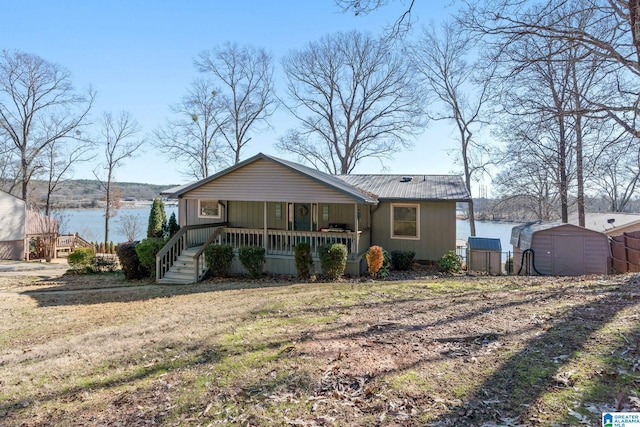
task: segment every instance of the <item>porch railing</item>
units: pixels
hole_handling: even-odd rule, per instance
[[[226,223],[213,223],[207,224],[192,225],[181,227],[179,231],[166,243],[156,256],[156,280],[162,279],[184,250],[191,247],[202,246],[215,233],[216,229],[226,226]]]
[[[317,251],[320,245],[325,244],[342,243],[347,247],[348,253],[348,259],[357,259],[356,242],[363,232],[322,232],[300,231],[276,230],[268,229],[266,235],[266,249],[268,255],[293,255],[296,244],[303,242],[309,243],[313,255],[317,257]],[[265,246],[265,234],[264,229],[224,228],[224,233],[223,231],[213,243],[230,245],[235,248],[247,246]]]

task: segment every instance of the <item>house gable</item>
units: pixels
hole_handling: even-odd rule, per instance
[[[322,201],[328,203],[354,203],[373,202],[354,190],[338,188],[300,171],[266,157],[259,157],[236,168],[232,168],[226,172],[216,176],[212,179],[200,181],[198,185],[194,185],[178,196],[187,199],[203,199],[249,201],[284,201],[313,202]]]

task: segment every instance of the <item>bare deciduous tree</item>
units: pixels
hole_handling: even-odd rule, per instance
[[[489,89],[492,73],[492,65],[481,67],[468,61],[467,57],[473,51],[474,43],[467,33],[458,31],[449,23],[445,23],[438,29],[432,27],[424,30],[422,37],[410,46],[413,60],[419,74],[437,103],[445,108],[428,115],[435,120],[447,120],[454,124],[458,133],[459,153],[458,161],[462,164],[465,184],[471,195],[472,182],[478,175],[483,173],[490,162],[490,146],[478,143],[474,135],[486,122],[483,116],[483,110],[490,99],[491,93]],[[469,220],[471,237],[476,235],[473,203],[469,203]],[[480,75],[479,70],[484,71],[484,75]]]
[[[116,118],[110,113],[106,112],[102,115],[100,134],[95,141],[103,150],[104,155],[102,168],[105,173],[101,174],[95,169],[94,174],[99,181],[105,193],[106,204],[105,209],[105,230],[104,241],[109,242],[109,222],[111,217],[115,216],[120,205],[119,192],[114,184],[115,172],[127,159],[134,157],[144,144],[145,140],[137,138],[141,128],[135,119],[127,112],[122,111]]]
[[[633,197],[636,196],[636,190],[640,181],[640,152],[637,147],[631,145],[623,146],[622,152],[618,146],[612,146],[612,149],[606,151],[601,155],[596,164],[596,168],[599,172],[593,181],[599,193],[609,203],[609,209],[613,212],[626,212]]]
[[[8,139],[12,145],[11,154],[19,165],[19,180],[21,187],[21,198],[27,200],[29,182],[41,167],[40,158],[49,145],[56,141],[69,136],[83,124],[94,100],[94,94],[91,90],[86,96],[78,95],[72,86],[70,73],[60,66],[46,61],[38,56],[22,52],[3,51],[0,58],[0,137]]]
[[[143,230],[143,224],[141,219],[138,215],[130,214],[126,214],[121,216],[119,220],[120,230],[126,237],[128,242],[133,242],[140,235]]]
[[[184,161],[188,166],[182,173],[198,180],[208,176],[218,167],[227,165],[231,150],[225,143],[220,141],[222,134],[222,129],[226,127],[228,118],[226,106],[210,81],[201,79],[193,82],[188,92],[178,104],[171,106],[172,111],[178,118],[168,121],[166,125],[154,132],[154,144],[162,151],[168,154],[177,161]]]
[[[226,114],[221,116],[215,115],[216,123],[223,137],[233,154],[233,163],[237,164],[241,158],[241,151],[251,140],[251,133],[263,126],[268,126],[267,120],[274,113],[276,105],[276,99],[273,86],[273,68],[271,56],[263,49],[250,46],[239,46],[234,43],[227,43],[222,46],[202,52],[195,61],[196,68],[210,76],[214,84],[219,87],[219,95]]]
[[[52,141],[46,148],[43,154],[46,156],[44,160],[43,170],[45,174],[45,179],[47,183],[47,191],[45,200],[44,213],[47,217],[52,213],[52,197],[54,193],[69,177],[73,170],[73,166],[78,163],[85,162],[92,160],[96,156],[92,152],[94,147],[92,142],[80,139],[80,131],[76,129],[76,135],[72,138],[68,138]]]
[[[345,13],[352,13],[356,16],[363,16],[384,7],[393,2],[393,0],[335,0],[336,5]],[[400,14],[388,30],[391,37],[395,37],[403,34],[411,28],[412,24],[412,13],[415,2],[415,0],[402,1],[403,8]]]
[[[424,99],[414,80],[405,56],[391,48],[387,42],[355,31],[347,33],[338,33],[309,44],[302,50],[291,53],[282,60],[287,79],[289,100],[287,108],[302,124],[280,139],[277,148],[295,154],[300,158],[330,173],[350,174],[361,159],[376,158],[382,163],[402,148],[411,147],[409,137],[424,126],[423,109]]]

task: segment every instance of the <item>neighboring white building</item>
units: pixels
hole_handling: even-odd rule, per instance
[[[636,214],[606,212],[608,213],[585,213],[585,228],[603,233],[609,236],[615,236],[622,235],[626,232],[640,231],[640,215]],[[578,226],[578,215],[575,213],[568,217],[568,222]]]
[[[19,260],[25,259],[26,247],[26,205],[24,201],[4,191],[0,190],[0,259]]]

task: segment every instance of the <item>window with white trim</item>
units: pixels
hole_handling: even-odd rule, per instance
[[[198,218],[208,218],[221,219],[221,206],[218,200],[198,200]]]
[[[396,239],[420,239],[420,225],[419,221],[420,215],[420,208],[419,204],[391,204],[391,238]]]

